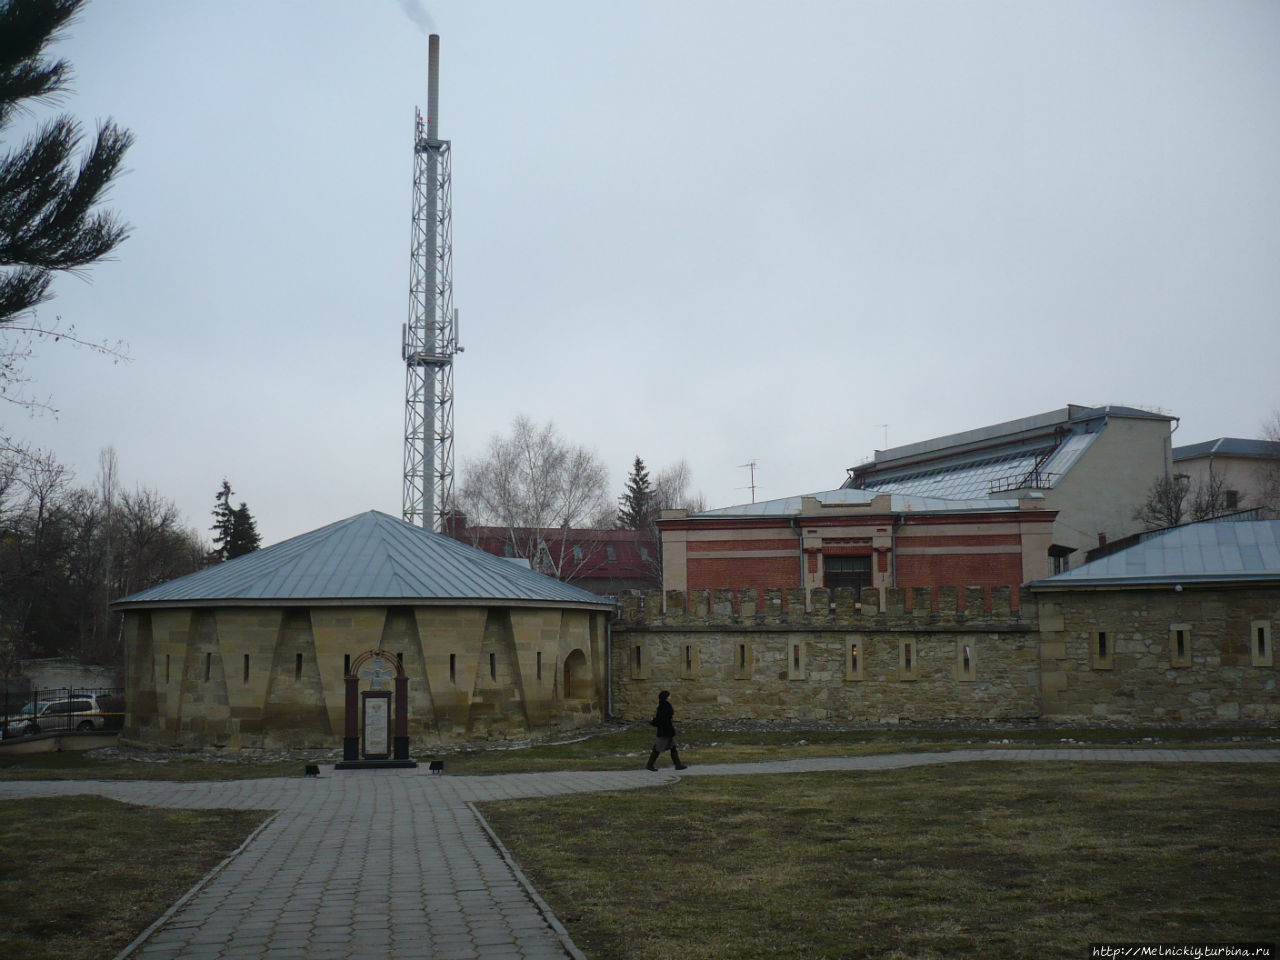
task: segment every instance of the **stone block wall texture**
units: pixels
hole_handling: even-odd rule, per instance
[[[850,592],[814,590],[806,610],[802,590],[718,590],[624,595],[613,630],[612,667],[614,712],[624,720],[643,721],[651,717],[659,690],[671,690],[683,719],[774,719],[867,721],[1031,718],[1127,722],[1280,722],[1279,660],[1269,650],[1280,616],[1280,587],[1042,592],[970,587],[885,591],[882,610],[874,602],[856,604]],[[1107,636],[1107,657],[1096,655],[1099,632]]]
[[[335,748],[341,745],[345,719],[345,664],[367,650],[381,649],[402,662],[409,681],[409,732],[412,745],[488,739],[516,739],[599,720],[605,702],[603,612],[499,607],[318,606],[285,607],[158,609],[125,613],[126,695],[125,741],[168,747]]]
[[[1280,721],[1280,695],[1275,657],[1255,657],[1257,625],[1266,625],[1267,644],[1280,620],[1280,588],[1262,586],[1236,589],[1082,592],[1040,595],[1041,663],[1044,715],[1053,717],[1126,721],[1192,722]],[[1110,664],[1097,662],[1098,633],[1106,634]],[[1178,657],[1176,630],[1183,629],[1184,656]]]
[[[613,627],[613,712],[625,720],[643,721],[652,715],[659,691],[670,689],[682,719],[741,719],[890,721],[944,719],[993,719],[1029,717],[1039,715],[1039,634],[1035,618],[1012,610],[1009,588],[991,590],[991,605],[983,606],[981,588],[964,593],[944,587],[935,598],[927,588],[915,588],[909,609],[905,590],[886,590],[884,612],[869,603],[857,605],[851,591],[812,590],[810,611],[805,609],[803,591],[698,591],[624,596],[621,616]],[[1035,610],[1024,597],[1023,609]]]

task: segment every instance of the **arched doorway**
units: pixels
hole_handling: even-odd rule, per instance
[[[581,699],[586,700],[591,698],[593,689],[592,679],[585,654],[581,649],[576,649],[569,654],[564,663],[564,682],[563,689],[565,699]]]

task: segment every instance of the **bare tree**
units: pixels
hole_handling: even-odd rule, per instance
[[[669,509],[685,509],[692,513],[700,512],[706,510],[705,497],[701,491],[691,493],[692,475],[688,463],[683,459],[659,472],[654,483],[655,497],[659,511]]]
[[[1280,458],[1273,457],[1266,460],[1262,471],[1260,498],[1261,504],[1269,510],[1272,516],[1280,516]],[[1280,408],[1276,408],[1262,426],[1262,438],[1271,442],[1280,443]]]
[[[514,555],[528,560],[537,569],[563,580],[575,579],[591,569],[600,550],[580,535],[583,529],[605,529],[611,525],[613,509],[608,492],[608,471],[593,450],[565,442],[551,422],[540,426],[521,415],[513,420],[509,435],[492,435],[486,455],[463,465],[457,504],[474,524],[501,527]]]
[[[1143,523],[1149,531],[1212,518],[1228,512],[1225,493],[1226,487],[1226,475],[1210,472],[1205,480],[1193,486],[1188,475],[1179,474],[1157,478],[1148,490],[1147,500],[1133,512],[1133,519]]]

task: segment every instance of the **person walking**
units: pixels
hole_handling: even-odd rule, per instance
[[[681,763],[675,741],[676,732],[673,723],[674,710],[669,701],[670,693],[664,690],[660,692],[655,716],[649,723],[657,728],[656,739],[646,769],[657,772],[656,762],[660,754],[669,750],[675,770],[684,770],[688,766]]]

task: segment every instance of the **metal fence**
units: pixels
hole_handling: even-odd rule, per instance
[[[0,717],[0,736],[7,738],[62,731],[118,730],[122,727],[124,718],[124,692],[122,688],[86,687],[66,687],[36,690],[25,704],[18,700],[2,705],[5,712]]]

